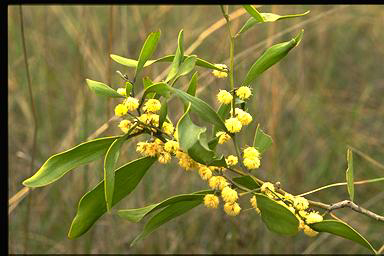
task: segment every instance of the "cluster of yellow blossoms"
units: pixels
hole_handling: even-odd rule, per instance
[[[285,207],[292,212],[296,216],[299,221],[299,230],[303,230],[305,234],[312,237],[317,235],[318,233],[309,227],[308,224],[310,224],[323,221],[323,217],[319,213],[315,211],[309,210],[309,204],[308,200],[303,197],[299,196],[294,196],[286,192],[283,196],[281,193],[277,192],[273,184],[269,182],[265,182],[261,187],[261,192],[265,194],[268,197],[274,200],[281,205]],[[253,196],[250,200],[252,207],[256,209],[257,213],[261,213],[257,206],[256,196]]]
[[[228,74],[227,73],[227,72],[220,71],[216,70],[214,70],[213,69],[212,74],[215,76],[219,78],[226,78]],[[224,68],[224,70],[228,70],[228,67],[224,64],[215,64],[215,66],[223,70]]]
[[[261,159],[260,153],[256,148],[252,147],[248,147],[243,150],[243,163],[246,168],[251,169],[255,169],[259,168],[261,163],[260,159]]]

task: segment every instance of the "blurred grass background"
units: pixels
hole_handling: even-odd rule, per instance
[[[256,122],[242,132],[241,143],[250,145],[257,121],[274,138],[274,146],[264,155],[261,170],[257,171],[262,178],[281,182],[283,187],[295,195],[331,183],[345,181],[347,144],[355,147],[380,163],[384,163],[384,74],[383,70],[384,50],[384,7],[371,5],[339,6],[268,5],[258,8],[263,12],[274,12],[280,14],[300,13],[311,9],[310,14],[305,17],[258,25],[238,38],[235,47],[236,62],[235,83],[239,84],[250,66],[267,46],[292,38],[301,28],[305,29],[303,40],[285,59],[263,74],[256,82],[249,108]],[[136,59],[147,34],[161,28],[161,39],[154,57],[175,53],[178,31],[183,28],[185,50],[192,45],[194,54],[214,63],[229,63],[229,46],[226,26],[210,26],[222,18],[219,6],[170,6],[106,6],[54,5],[48,6],[23,6],[24,26],[33,93],[38,119],[37,144],[34,170],[38,169],[51,155],[79,144],[113,116],[114,102],[95,95],[86,88],[85,78],[106,82],[115,88],[122,86],[121,78],[114,71],[119,70],[132,76],[134,70],[110,61],[109,52]],[[33,190],[29,220],[29,253],[312,253],[368,253],[366,249],[349,241],[325,234],[310,238],[301,233],[294,237],[279,236],[269,231],[254,211],[247,211],[235,218],[227,216],[220,210],[211,210],[201,206],[163,226],[147,238],[130,249],[129,244],[145,224],[128,222],[113,214],[106,214],[87,233],[77,240],[69,240],[66,236],[80,197],[102,179],[102,159],[89,165],[75,170],[54,184]],[[9,193],[10,197],[23,188],[21,182],[29,176],[33,131],[33,116],[30,106],[22,47],[18,6],[8,6],[8,57]],[[154,165],[133,193],[113,209],[142,207],[178,193],[186,193],[207,188],[195,172],[183,172],[174,161],[170,166]],[[339,210],[336,215],[346,220],[378,248],[383,245],[383,224],[348,210]],[[20,253],[24,251],[26,205],[27,199],[23,199],[9,215],[9,253]],[[383,215],[383,183],[356,186],[356,203]],[[199,72],[199,96],[218,108],[215,96],[219,88],[228,87],[229,80],[215,79],[207,69],[197,68]],[[354,153],[355,181],[383,176],[383,169]],[[344,186],[309,195],[310,199],[331,203],[349,198]],[[249,16],[242,11],[240,6],[230,6],[230,13],[240,8],[231,26],[237,32]],[[125,144],[119,162],[121,164],[136,157],[134,142]],[[160,63],[145,69],[144,74],[158,80],[168,64]],[[170,117],[175,123],[181,114],[180,101],[172,100]],[[117,120],[113,120],[100,137],[119,133]],[[179,80],[177,87],[186,88],[188,80]],[[249,208],[247,198],[240,202],[243,209]]]

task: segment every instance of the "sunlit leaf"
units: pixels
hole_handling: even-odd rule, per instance
[[[355,242],[369,249],[373,252],[376,253],[376,252],[372,245],[360,234],[350,226],[348,224],[335,220],[324,220],[324,221],[316,223],[310,224],[309,226],[314,230],[318,232],[325,232],[333,234]]]
[[[233,178],[233,181],[248,189],[253,190],[254,190],[260,187],[260,186],[251,176],[247,175],[246,176],[242,176],[236,177]]]
[[[346,174],[347,188],[351,201],[355,200],[354,199],[354,176],[353,159],[352,150],[349,148],[348,147],[347,153],[347,157],[348,167],[346,171]]]
[[[76,215],[72,222],[68,235],[70,239],[76,238],[80,236],[90,229],[90,228],[107,210],[105,201],[104,180],[95,187],[95,188],[88,192],[81,198]],[[115,182],[112,203],[112,207],[116,204],[130,193],[135,188],[151,165],[156,161],[156,158],[150,157],[143,157],[126,164],[115,171]]]
[[[138,75],[144,66],[144,65],[149,59],[152,55],[156,49],[158,42],[160,38],[160,31],[156,32],[154,32],[150,33],[145,42],[141,50],[135,72],[135,77]]]
[[[256,194],[257,200],[257,205],[261,212],[261,216],[263,221],[266,225],[268,229],[274,232],[285,235],[295,235],[298,231],[299,221],[293,213],[285,207],[279,204],[275,201],[269,198],[262,194]]]
[[[266,50],[256,61],[251,67],[246,76],[241,86],[247,86],[251,84],[254,80],[266,70],[279,61],[285,56],[286,56],[291,49],[298,45],[302,37],[304,30],[302,30],[296,37],[289,41],[281,43],[274,45]]]
[[[264,20],[260,13],[251,5],[243,5],[243,7],[253,18],[259,22],[264,22]]]
[[[120,95],[117,91],[105,84],[104,83],[88,79],[86,79],[86,80],[88,87],[98,95],[111,97],[120,98],[124,98],[124,96]]]
[[[168,112],[168,106],[167,101],[166,99],[161,102],[161,107],[159,113],[159,127],[161,128],[163,124],[166,119]]]
[[[180,77],[188,74],[194,69],[196,61],[196,56],[194,55],[190,55],[192,56],[187,57],[182,63],[179,68],[178,72],[176,76],[175,81]]]
[[[193,96],[197,95],[196,94],[197,87],[198,73],[198,72],[196,71],[192,77],[190,81],[188,86],[187,93]]]
[[[126,91],[126,95],[129,96],[132,90],[133,86],[131,82],[127,81],[126,82],[126,86],[125,87]]]
[[[59,179],[63,176],[68,172],[75,168],[93,161],[105,154],[112,143],[122,136],[114,136],[112,137],[100,138],[82,143],[73,148],[57,154],[50,157],[33,176],[27,179],[22,184],[29,187],[39,187],[47,185]]]
[[[299,14],[283,15],[279,15],[271,13],[260,13],[264,21],[262,22],[258,19],[256,19],[253,17],[249,18],[237,34],[236,36],[238,36],[248,30],[256,24],[258,23],[272,22],[284,19],[294,18],[297,17],[301,17],[306,15],[310,12],[309,10],[304,13]]]
[[[268,134],[264,133],[262,129],[260,128],[260,124],[258,124],[256,130],[254,137],[253,147],[256,147],[261,154],[262,154],[271,146],[273,142],[272,138]]]

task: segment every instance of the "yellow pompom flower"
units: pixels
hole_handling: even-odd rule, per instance
[[[225,188],[225,187],[229,185],[227,181],[224,177],[220,176],[214,176],[209,179],[209,186],[213,189],[217,189],[221,190]]]
[[[227,215],[234,216],[238,215],[239,214],[241,209],[238,203],[234,202],[235,203],[230,203],[228,202],[224,204],[224,211],[225,211]]]
[[[217,208],[219,203],[219,198],[213,194],[208,194],[204,196],[204,205],[209,208]]]
[[[123,120],[119,123],[118,127],[125,133],[127,133],[129,130],[132,124],[133,123],[129,120]]]
[[[152,125],[156,127],[158,126],[159,122],[159,115],[150,113],[144,113],[140,115],[138,119],[143,123],[147,124],[148,125]]]
[[[174,131],[174,127],[172,123],[166,122],[164,122],[162,128],[162,129],[164,132],[165,133],[169,135],[172,135]]]
[[[250,200],[250,202],[252,206],[256,211],[259,215],[260,214],[260,210],[257,206],[257,203],[256,196],[253,196]]]
[[[294,198],[295,197],[291,194],[287,193],[284,194],[284,199],[289,201],[292,202],[293,202]]]
[[[128,109],[126,105],[122,104],[118,104],[115,108],[114,111],[116,116],[124,116],[128,111]]]
[[[170,153],[166,152],[160,152],[158,157],[158,161],[163,164],[169,163],[171,161],[171,157]]]
[[[203,180],[209,180],[212,176],[212,172],[209,168],[205,166],[201,166],[198,171],[200,176]]]
[[[149,143],[145,142],[144,142],[138,142],[137,144],[136,151],[139,153],[144,154],[145,151],[146,153],[148,146]]]
[[[247,86],[242,86],[237,89],[236,90],[236,94],[241,100],[245,100],[249,98],[250,97],[252,93],[251,94],[251,89]]]
[[[123,96],[126,96],[126,89],[124,88],[118,88],[117,90],[117,94],[118,93]]]
[[[155,99],[151,99],[147,100],[144,104],[143,109],[145,112],[150,112],[154,113],[160,110],[161,106],[161,104],[159,100]]]
[[[221,144],[223,144],[231,139],[230,135],[222,131],[220,131],[216,133],[216,137],[219,137],[218,143]]]
[[[228,186],[227,186],[222,189],[221,194],[222,197],[224,202],[227,202],[232,203],[236,202],[238,198],[238,194],[236,190],[232,189]]]
[[[260,153],[256,148],[252,147],[248,147],[243,150],[243,157],[246,158],[260,158]]]
[[[257,158],[244,158],[243,162],[244,166],[248,169],[256,169],[260,167],[260,160]]]
[[[187,154],[181,151],[177,151],[176,154],[176,156],[179,160],[179,165],[187,171],[193,169],[197,167],[197,163]]]
[[[229,155],[225,160],[227,165],[230,166],[236,165],[238,163],[238,159],[237,157],[233,155]]]
[[[294,207],[298,210],[305,210],[309,207],[309,203],[308,203],[307,199],[303,198],[305,197],[296,196],[295,198],[294,196],[293,203]]]
[[[227,72],[225,72],[217,70],[213,70],[212,73],[215,76],[219,78],[223,78],[227,77]],[[224,64],[215,64],[215,66],[221,69],[223,69],[228,70],[227,66]]]
[[[303,230],[306,235],[312,237],[316,236],[316,235],[319,233],[309,227],[308,225],[305,225]]]
[[[323,217],[317,212],[309,212],[311,213],[307,214],[306,218],[306,222],[309,224],[310,224],[323,221]]]
[[[274,198],[275,197],[274,192],[275,192],[275,188],[273,184],[269,182],[264,182],[262,186],[261,187],[261,192],[263,193],[270,198]]]
[[[217,94],[217,98],[219,102],[219,103],[226,104],[230,104],[233,98],[232,94],[225,90],[219,90],[219,93]]]
[[[248,113],[244,111],[237,113],[237,116],[236,116],[239,121],[240,121],[242,125],[247,125],[251,123],[253,119],[251,115]]]
[[[229,132],[234,133],[236,133],[240,131],[242,127],[242,125],[240,121],[237,118],[233,117],[226,120],[225,121],[225,125]]]
[[[128,111],[133,111],[137,109],[139,105],[139,103],[138,99],[132,97],[128,97],[124,102],[124,104],[128,109]]]
[[[169,153],[176,153],[179,148],[179,143],[176,141],[171,140],[167,141],[164,145],[164,150]]]

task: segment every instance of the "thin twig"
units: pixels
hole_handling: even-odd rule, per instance
[[[331,211],[343,208],[349,208],[359,213],[365,214],[366,215],[370,217],[379,221],[384,221],[384,216],[379,215],[372,212],[366,209],[359,206],[353,202],[349,200],[345,200],[331,205],[329,208],[326,213],[330,213]]]

